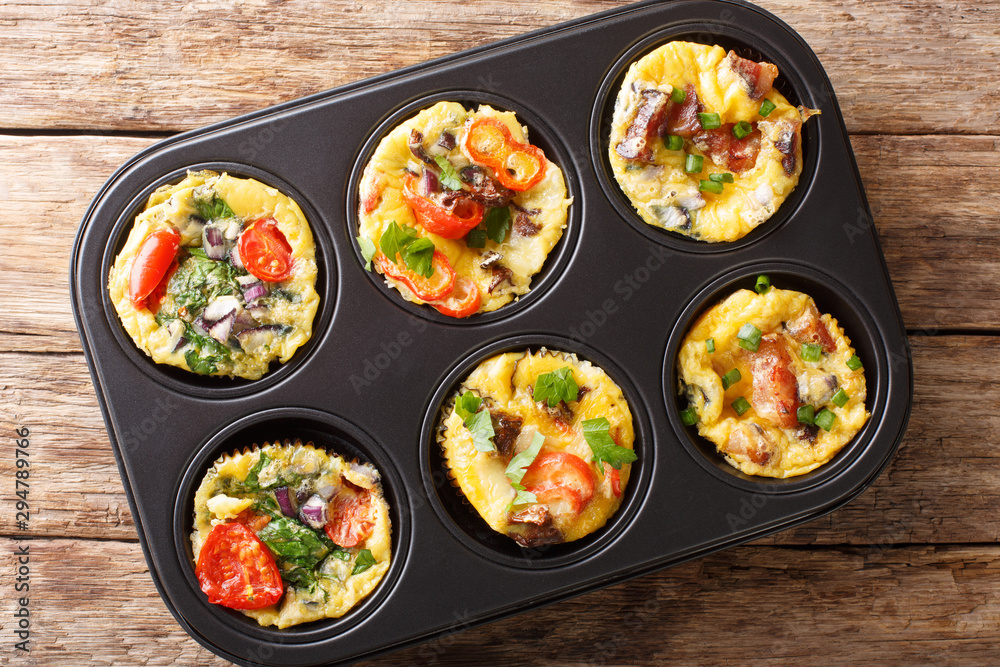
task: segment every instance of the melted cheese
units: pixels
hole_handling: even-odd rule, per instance
[[[760,100],[751,100],[742,81],[724,63],[727,53],[722,47],[683,42],[671,42],[648,54],[630,66],[616,99],[608,154],[614,176],[642,219],[648,224],[710,242],[733,241],[741,238],[774,214],[798,183],[802,165],[801,142],[798,136],[802,121],[801,113],[773,88]],[[654,142],[652,163],[647,165],[623,158],[614,149],[624,138],[642,100],[642,90],[656,89],[668,94],[676,87],[682,90],[692,84],[706,112],[719,113],[722,124],[744,121],[756,123],[762,135],[760,150],[754,167],[734,175],[734,183],[725,183],[722,195],[699,191],[699,181],[728,170],[716,165],[706,155],[701,173],[689,174],[684,171],[686,151],[698,155],[702,154],[688,142],[685,150],[671,151],[660,141]],[[785,172],[777,145],[789,132],[795,136],[795,169],[790,175]],[[669,221],[668,212],[675,207],[685,208],[693,220],[688,230],[676,227]],[[764,99],[770,100],[776,107],[765,119],[757,113]]]
[[[308,591],[285,582],[285,592],[279,603],[265,608],[240,611],[263,626],[274,625],[281,628],[325,618],[337,618],[346,613],[375,588],[389,568],[391,560],[391,529],[388,505],[384,499],[377,475],[370,466],[358,466],[318,448],[298,442],[294,444],[270,444],[220,457],[208,471],[196,491],[194,505],[194,530],[191,535],[195,565],[203,544],[216,523],[228,520],[263,497],[271,498],[272,493],[265,491],[232,496],[226,494],[226,490],[234,481],[243,482],[264,452],[272,460],[258,475],[262,485],[267,478],[277,479],[278,475],[292,473],[314,479],[313,488],[320,489],[326,484],[335,487],[345,478],[356,486],[371,491],[375,520],[373,532],[363,543],[350,550],[352,554],[362,548],[370,550],[377,564],[358,574],[351,574],[352,564],[330,556],[320,566],[325,576],[318,577],[316,590]]]
[[[811,297],[800,292],[771,288],[765,295],[741,289],[704,313],[688,331],[678,355],[678,371],[689,399],[699,415],[698,433],[713,443],[730,464],[747,474],[781,478],[802,475],[826,463],[852,439],[870,416],[865,407],[866,383],[863,369],[851,370],[846,363],[855,353],[849,339],[832,315],[822,314],[820,321],[830,334],[836,346],[835,352],[823,353],[819,362],[806,362],[801,359],[799,342],[792,339],[782,324],[793,320],[815,305]],[[791,358],[791,371],[801,383],[822,376],[835,378],[837,387],[851,396],[845,406],[839,408],[827,398],[815,409],[828,408],[837,416],[830,431],[818,429],[814,440],[801,439],[800,428],[779,428],[750,409],[740,417],[730,405],[740,396],[753,401],[753,379],[746,351],[739,346],[737,334],[746,322],[754,324],[764,335],[778,332],[786,342]],[[740,450],[747,438],[764,438],[772,448],[770,461],[762,465]],[[740,370],[741,380],[723,390],[722,376],[734,368]],[[705,340],[714,339],[715,352],[709,354]]]
[[[499,355],[482,362],[461,385],[459,394],[469,390],[481,397],[489,407],[522,419],[521,433],[517,441],[516,452],[526,448],[535,432],[542,434],[545,439],[541,452],[565,452],[577,456],[591,468],[595,482],[594,495],[578,515],[565,506],[553,504],[546,507],[553,523],[567,542],[581,538],[602,527],[620,506],[621,499],[613,493],[609,477],[591,461],[593,453],[583,436],[581,422],[603,416],[610,422],[610,434],[619,446],[632,449],[634,440],[631,412],[620,389],[603,370],[570,354],[542,350],[536,353],[512,352]],[[525,527],[511,523],[510,503],[514,500],[515,491],[505,473],[508,462],[496,452],[481,452],[474,448],[472,435],[452,406],[443,419],[441,443],[449,470],[465,496],[489,525],[499,533],[516,534]],[[574,379],[582,389],[579,400],[571,402],[569,420],[560,418],[532,399],[533,385],[540,374],[554,371],[567,366],[571,368]],[[621,489],[626,489],[631,465],[624,464],[619,472]]]
[[[514,205],[531,212],[530,222],[538,227],[537,233],[527,235],[519,232],[515,224],[502,244],[487,240],[484,248],[469,248],[464,239],[445,239],[423,229],[401,194],[406,170],[419,174],[423,167],[408,147],[411,131],[416,130],[423,134],[425,147],[430,155],[444,155],[458,170],[472,163],[462,149],[464,134],[469,123],[480,117],[495,117],[504,123],[516,141],[528,143],[527,129],[521,126],[513,112],[502,112],[485,105],[472,112],[455,102],[440,102],[393,129],[380,143],[365,168],[360,186],[359,233],[378,245],[379,240],[392,221],[417,228],[421,236],[432,239],[436,249],[445,254],[458,275],[470,278],[477,284],[481,297],[480,313],[496,310],[529,290],[532,278],[542,267],[548,255],[561,237],[570,204],[562,171],[547,159],[545,175],[540,183],[513,198]],[[495,253],[499,254],[498,262],[512,272],[508,279],[494,285],[495,274],[482,264]],[[400,281],[386,277],[386,281],[408,300],[420,304],[425,303]],[[449,151],[435,145],[438,139],[446,130],[456,138],[456,147]],[[365,210],[365,200],[375,202],[371,210]]]
[[[204,186],[214,189],[236,215],[248,222],[272,216],[292,249],[292,275],[280,284],[282,288],[301,297],[297,302],[274,299],[269,312],[260,318],[260,324],[279,324],[293,327],[290,333],[277,336],[271,345],[263,345],[250,352],[231,350],[232,364],[220,364],[217,374],[257,380],[267,372],[272,361],[287,362],[298,348],[311,339],[313,322],[321,300],[315,289],[317,274],[314,239],[303,212],[294,201],[277,190],[255,180],[204,171],[189,173],[180,183],[162,186],[152,194],[144,210],[136,217],[134,225],[110,272],[108,286],[109,294],[124,327],[137,346],[157,363],[175,366],[190,371],[183,349],[175,349],[177,341],[166,327],[159,324],[154,313],[145,308],[136,310],[129,298],[129,278],[133,262],[146,238],[154,232],[172,227],[181,231],[181,247],[201,247],[201,226],[190,224],[190,217],[195,213],[194,190]]]

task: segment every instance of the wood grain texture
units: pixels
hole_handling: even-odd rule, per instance
[[[1000,139],[992,137],[929,137],[853,136],[852,141],[906,326],[925,333],[959,329],[1000,330],[1000,227],[996,223],[996,211],[1000,210],[1000,190],[983,187],[983,175],[1000,169]],[[30,352],[63,352],[81,349],[69,303],[68,266],[76,231],[89,203],[119,164],[155,140],[94,135],[67,137],[0,136],[0,231],[8,248],[0,276],[0,349]],[[949,194],[928,185],[944,171],[949,174]],[[34,167],[26,172],[20,165],[27,159]],[[28,285],[32,298],[23,298]]]
[[[0,5],[0,24],[5,38],[0,45],[0,123],[1,127],[34,129],[171,130],[189,129],[430,59],[629,3],[599,0],[497,3],[490,0],[413,0],[403,3],[381,0],[290,1],[232,0],[209,3],[103,2],[30,0]],[[792,26],[812,46],[828,72],[852,132],[905,134],[995,132],[1000,118],[1000,102],[995,73],[1000,70],[1000,6],[972,1],[899,3],[856,0],[762,0],[759,4]]]
[[[763,664],[895,665],[910,661],[956,664],[990,664],[997,657],[996,630],[1000,617],[1000,547],[990,546],[801,549],[761,546],[737,548],[496,623],[469,629],[462,618],[456,618],[456,634],[364,663],[368,665],[562,665]],[[156,593],[137,544],[109,541],[40,538],[25,542],[0,539],[4,554],[27,544],[30,554],[31,654],[14,656],[11,665],[155,665],[218,666],[230,664],[203,649],[177,625]],[[13,637],[15,601],[5,595],[0,607],[0,637]],[[14,590],[14,568],[0,567],[0,590]],[[12,655],[6,645],[0,655]]]
[[[904,442],[890,466],[873,487],[845,508],[767,541],[788,545],[870,545],[992,543],[1000,539],[1000,454],[994,444],[1000,440],[1000,411],[967,409],[970,394],[982,405],[1000,406],[1000,386],[993,380],[994,369],[1000,365],[1000,338],[943,336],[913,338],[914,374],[918,377],[911,420]],[[133,540],[135,533],[83,356],[1,353],[0,362],[0,427],[8,432],[23,425],[32,428],[33,483],[42,491],[32,501],[37,516],[31,522],[35,534]],[[0,534],[15,534],[13,515],[0,513]],[[13,457],[0,457],[0,480],[12,476]]]

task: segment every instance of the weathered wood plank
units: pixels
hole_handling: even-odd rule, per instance
[[[1000,169],[1000,140],[992,137],[923,137],[853,136],[853,144],[907,327],[932,333],[942,329],[1000,330],[1000,230],[995,213],[1000,209],[1000,191],[982,187],[983,174]],[[34,137],[0,136],[0,234],[5,240],[6,252],[0,274],[0,350],[35,352],[80,350],[68,296],[69,257],[77,228],[91,198],[120,163],[149,144],[153,139],[98,136],[70,137]],[[948,173],[948,192],[931,185]]]
[[[71,310],[68,280],[70,257],[77,229],[90,201],[119,165],[134,153],[151,144],[154,140],[103,136],[45,137],[0,136],[0,231],[6,247],[0,272],[0,349],[39,352],[60,352],[81,350]]]
[[[759,546],[738,548],[492,624],[475,628],[366,663],[370,665],[431,664],[449,665],[606,664],[616,665],[705,664],[898,664],[910,661],[936,662],[944,655],[950,664],[990,664],[1000,641],[1000,547],[913,547],[893,549],[795,549]],[[155,591],[137,543],[42,538],[18,543],[6,538],[0,541],[6,555],[27,544],[30,552],[30,655],[14,654],[15,604],[15,567],[0,568],[0,590],[5,591],[0,633],[8,643],[2,651],[17,665],[229,665],[202,648],[176,624]],[[464,629],[464,619],[457,617],[455,628]]]
[[[1000,388],[992,374],[1000,362],[1000,337],[918,337],[913,340],[916,389],[909,431],[895,459],[874,486],[846,507],[795,530],[770,538],[768,542],[792,545],[897,545],[911,543],[984,543],[1000,541],[1000,517],[995,510],[1000,503],[1000,417],[994,411],[969,407],[1000,405]],[[32,429],[32,527],[34,534],[125,539],[135,539],[134,528],[83,358],[77,355],[52,356],[0,353],[0,432],[9,433],[22,425]],[[0,534],[16,534],[13,514],[0,514]],[[0,479],[9,479],[13,473],[13,455],[0,457]]]
[[[408,2],[341,0],[323,2],[316,0],[276,3],[263,0],[188,3],[165,12],[161,3],[32,2],[0,4],[4,39],[0,46],[0,123],[3,127],[40,129],[169,130],[188,129],[427,60],[628,3],[608,0],[538,2],[513,0],[500,4],[486,0],[412,0]],[[1000,70],[1000,5],[993,3],[928,1],[912,3],[864,2],[860,0],[761,0],[759,4],[793,26],[813,48],[829,73],[852,132],[902,134],[956,132],[971,133],[993,132],[1000,119],[1000,98],[995,87],[995,73]]]

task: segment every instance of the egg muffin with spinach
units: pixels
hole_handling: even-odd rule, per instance
[[[313,235],[302,211],[290,197],[258,181],[207,171],[189,172],[181,182],[157,188],[136,220],[109,273],[109,294],[123,326],[138,347],[157,363],[171,365],[199,374],[257,379],[267,373],[272,361],[284,363],[311,337],[320,298],[316,291],[317,268]]]

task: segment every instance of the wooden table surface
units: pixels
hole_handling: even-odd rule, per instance
[[[709,664],[997,664],[1000,657],[1000,384],[1000,189],[996,185],[1000,156],[1000,1],[762,0],[760,4],[796,29],[816,52],[832,80],[844,114],[911,342],[915,380],[912,418],[900,450],[881,478],[852,504],[800,528],[500,622],[470,629],[366,664]],[[225,665],[187,636],[165,609],[148,574],[72,318],[67,288],[71,244],[87,204],[119,164],[153,142],[179,132],[495,40],[628,3],[609,0],[557,1],[220,0],[209,2],[25,0],[0,4],[0,485],[0,664],[22,665]],[[25,531],[15,522],[15,431],[30,429],[30,520]],[[17,597],[29,597],[30,654],[15,650]],[[30,593],[17,593],[16,550],[30,544]]]

